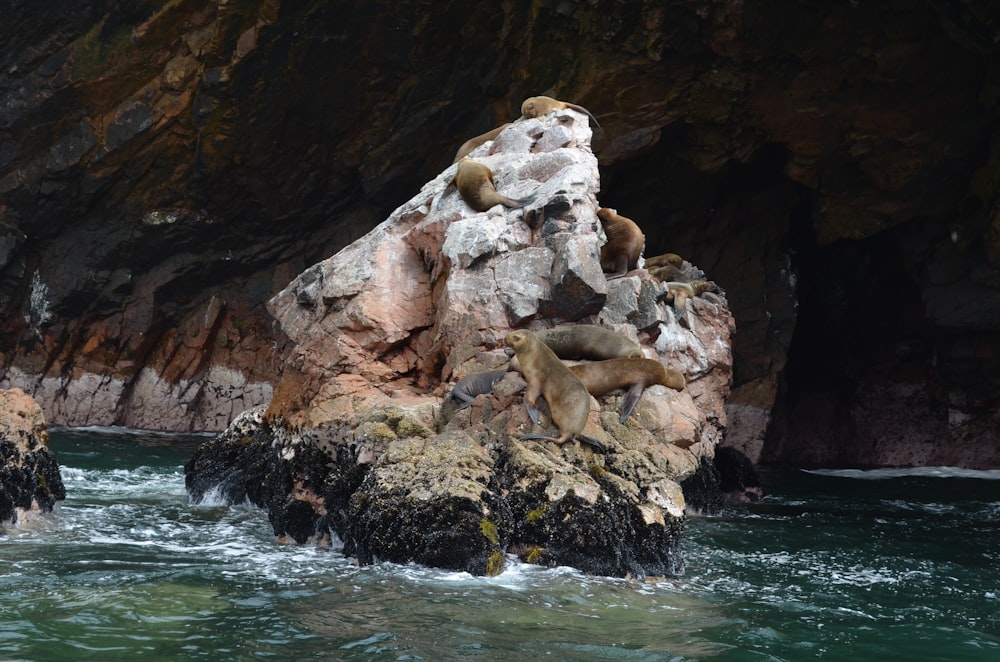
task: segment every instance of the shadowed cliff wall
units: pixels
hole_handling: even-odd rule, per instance
[[[737,323],[730,442],[770,461],[891,462],[875,447],[905,445],[915,430],[934,430],[915,460],[944,461],[947,444],[994,449],[998,397],[1000,214],[997,202],[997,11],[987,2],[810,2],[526,3],[495,8],[455,3],[238,1],[40,3],[5,2],[0,59],[0,377],[35,394],[53,423],[114,423],[175,429],[220,428],[240,410],[270,396],[285,345],[262,304],[296,274],[364,233],[445,166],[461,141],[517,116],[521,99],[543,93],[582,104],[598,116],[606,136],[595,141],[603,176],[601,202],[635,219],[646,230],[648,255],[671,249],[689,257],[726,289]]]

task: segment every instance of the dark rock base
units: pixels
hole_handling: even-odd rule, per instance
[[[571,566],[589,574],[626,577],[677,576],[684,570],[679,545],[684,520],[679,517],[649,523],[611,481],[602,481],[597,470],[594,477],[612,498],[590,502],[571,491],[552,501],[541,486],[521,491],[516,486],[522,480],[500,444],[489,452],[497,468],[489,485],[482,485],[481,498],[437,498],[422,500],[402,488],[385,489],[371,464],[357,464],[350,446],[325,447],[314,441],[305,441],[255,415],[238,420],[227,432],[203,444],[186,466],[186,486],[194,502],[209,498],[229,504],[249,502],[267,510],[275,535],[298,543],[342,541],[344,555],[355,556],[361,565],[384,561],[419,564],[489,576],[501,573],[512,553],[525,562],[548,566]]]

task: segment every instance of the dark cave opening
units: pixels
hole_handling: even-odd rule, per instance
[[[762,454],[763,463],[843,464],[871,454],[878,442],[870,430],[883,424],[874,419],[880,403],[872,399],[883,396],[892,401],[908,391],[909,406],[924,410],[917,416],[942,415],[930,374],[934,358],[933,328],[925,318],[921,287],[900,239],[908,232],[903,227],[860,240],[841,240],[821,247],[816,241],[812,216],[794,217],[790,230],[790,263],[796,274],[797,318]]]
[[[734,339],[734,394],[742,403],[770,411],[770,417],[756,431],[761,462],[809,465],[869,462],[918,462],[937,455],[949,436],[949,415],[956,403],[995,406],[995,384],[982,396],[970,396],[970,382],[991,383],[984,371],[994,344],[967,330],[960,331],[933,317],[927,293],[937,280],[943,283],[938,299],[949,300],[963,291],[970,253],[949,239],[949,221],[938,216],[912,219],[868,237],[820,244],[816,227],[823,222],[816,192],[790,178],[788,152],[777,144],[760,146],[745,162],[734,159],[713,170],[704,169],[704,161],[692,160],[697,127],[674,125],[665,129],[658,144],[636,157],[602,167],[601,203],[635,219],[646,233],[646,256],[671,251],[685,256],[725,290],[737,325]],[[892,455],[905,444],[918,448],[928,446],[910,458]]]
[[[915,280],[894,231],[859,240],[840,240],[828,246],[817,246],[812,218],[795,218],[791,226],[790,247],[791,264],[797,276],[798,312],[795,331],[790,344],[785,375],[790,401],[801,391],[822,390],[846,395],[853,390],[858,376],[881,366],[898,365],[914,358],[927,359],[931,350],[928,344],[931,331],[924,317],[919,283]]]

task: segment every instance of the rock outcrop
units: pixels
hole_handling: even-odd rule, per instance
[[[409,561],[488,574],[500,572],[508,552],[534,563],[563,564],[606,575],[675,575],[682,565],[677,547],[685,510],[679,482],[696,471],[702,457],[711,458],[725,427],[724,401],[731,381],[731,317],[722,293],[708,293],[690,300],[680,315],[664,298],[666,286],[641,268],[610,282],[601,270],[598,250],[605,239],[596,215],[600,179],[586,116],[567,109],[536,119],[521,119],[470,155],[492,169],[497,189],[507,197],[532,199],[520,209],[497,206],[477,214],[464,202],[452,183],[456,165],[447,168],[373,231],[330,258],[306,270],[267,304],[291,342],[282,377],[269,408],[250,411],[218,438],[203,445],[187,467],[188,488],[196,499],[215,489],[229,499],[248,499],[268,508],[276,534],[301,541],[335,536],[361,561]],[[592,401],[587,433],[605,444],[605,453],[574,442],[521,441],[520,436],[535,429],[522,405],[525,380],[513,369],[464,409],[445,403],[450,384],[461,378],[509,365],[502,341],[511,329],[594,323],[638,342],[646,354],[682,372],[688,384],[679,392],[659,385],[646,389],[630,418],[620,423],[621,392]],[[555,430],[545,416],[540,427]]]
[[[44,415],[36,402],[19,389],[0,390],[0,533],[4,533],[4,528],[13,525],[23,525],[38,513],[51,512],[55,502],[64,499],[66,495],[58,465],[53,454],[46,446],[48,437]]]

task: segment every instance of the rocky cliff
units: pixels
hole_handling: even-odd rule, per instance
[[[1000,221],[997,114],[1000,89],[997,10],[988,1],[820,2],[527,3],[486,8],[452,1],[415,9],[407,3],[157,0],[39,3],[11,0],[0,24],[0,382],[34,393],[54,423],[111,423],[171,429],[222,429],[240,411],[270,401],[281,374],[286,343],[263,304],[299,273],[371,230],[446,165],[463,140],[516,117],[522,99],[543,92],[587,106],[605,129],[594,145],[602,172],[601,203],[625,210],[643,226],[649,253],[676,251],[704,269],[725,289],[737,324],[728,442],[770,462],[869,464],[932,463],[997,466]]]

